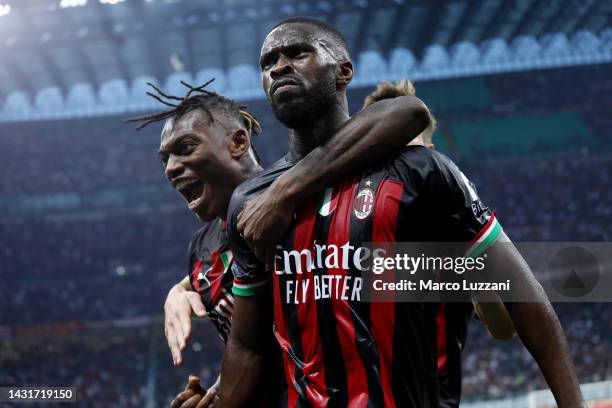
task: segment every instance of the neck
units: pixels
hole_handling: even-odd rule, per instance
[[[255,163],[255,164],[244,171],[243,174],[244,177],[242,181],[241,179],[241,183],[250,177],[259,172],[263,169],[260,165]]]
[[[349,119],[346,96],[341,95],[327,112],[311,123],[299,128],[289,129],[289,155],[292,160],[299,161],[315,148],[325,143],[335,132],[340,127]]]
[[[217,216],[223,220],[226,220],[227,216],[227,211],[233,190],[250,177],[262,170],[262,168],[256,161],[253,152],[249,151],[249,156],[237,163],[238,170],[233,177],[230,177],[225,181],[231,190],[227,196],[227,200],[224,206],[224,211]]]

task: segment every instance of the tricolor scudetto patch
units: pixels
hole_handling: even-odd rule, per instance
[[[322,193],[321,205],[319,209],[319,214],[322,216],[327,216],[331,214],[334,210],[337,202],[333,198],[333,188],[330,187],[325,189]]]
[[[469,245],[466,253],[466,257],[471,257],[473,258],[478,257],[488,250],[495,242],[501,233],[502,232],[502,228],[500,224],[497,220],[494,211],[487,223],[480,232]]]
[[[220,256],[224,269],[223,273],[226,273],[228,270],[232,260],[233,260],[233,256],[232,252],[228,250],[228,251],[223,252]]]

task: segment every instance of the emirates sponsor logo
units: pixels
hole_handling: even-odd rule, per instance
[[[372,250],[366,247],[356,247],[347,242],[342,245],[337,245],[333,244],[325,245],[314,244],[313,247],[300,250],[286,250],[280,245],[276,246],[278,251],[275,257],[275,268],[276,274],[299,274],[325,268],[326,269],[333,269],[354,270],[363,272],[369,270],[372,257],[382,256],[386,253],[385,249],[379,248]]]
[[[374,205],[374,193],[372,189],[366,187],[360,190],[354,202],[354,206],[353,207],[355,216],[360,220],[366,219],[371,213],[373,209]]]

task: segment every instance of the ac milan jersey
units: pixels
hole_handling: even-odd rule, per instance
[[[462,371],[461,356],[465,346],[468,325],[474,313],[472,304],[464,302],[456,302],[452,303],[440,303],[438,306],[438,312],[436,317],[438,356],[437,361],[439,392],[439,408],[454,408],[459,407],[461,397],[462,375]]]
[[[287,406],[309,406],[434,407],[438,406],[436,316],[438,303],[365,302],[360,299],[363,286],[359,264],[361,244],[368,242],[472,242],[470,253],[481,252],[495,240],[501,229],[489,210],[482,205],[466,178],[446,156],[420,146],[409,146],[387,163],[347,179],[304,203],[297,209],[295,222],[277,248],[275,273],[268,274],[240,236],[236,229],[237,217],[245,202],[262,191],[293,164],[283,158],[269,169],[238,187],[232,198],[229,210],[229,235],[235,259],[232,269],[235,278],[233,292],[241,297],[265,293],[262,289],[271,279],[273,284],[275,335],[283,351],[285,377],[288,387]]]
[[[210,318],[225,343],[229,334],[234,297],[231,290],[233,277],[231,273],[227,273],[232,262],[232,256],[229,245],[226,225],[224,221],[217,219],[204,225],[193,237],[189,245],[189,280],[194,291],[198,292]]]

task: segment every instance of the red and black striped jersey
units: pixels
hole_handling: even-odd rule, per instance
[[[230,269],[232,259],[227,232],[226,223],[221,218],[207,223],[193,235],[189,245],[189,280],[193,290],[199,293],[202,301],[207,311],[209,319],[213,322],[224,342],[226,341],[229,334],[234,299],[232,291],[232,282],[233,278],[231,273],[227,273]]]
[[[437,362],[439,389],[439,408],[454,408],[459,407],[461,398],[462,374],[462,353],[465,347],[469,322],[474,314],[473,304],[465,302],[439,303],[436,319],[438,354]]]
[[[436,316],[438,303],[362,302],[363,283],[359,266],[361,246],[369,242],[473,242],[470,252],[477,253],[494,241],[500,229],[492,214],[480,202],[472,186],[449,158],[420,146],[409,146],[386,163],[349,178],[302,204],[296,211],[296,219],[277,249],[275,273],[268,274],[240,236],[236,229],[237,217],[245,202],[262,191],[293,164],[283,158],[269,169],[238,187],[232,198],[228,212],[230,242],[235,259],[232,269],[234,276],[233,292],[241,297],[269,293],[261,289],[271,280],[273,284],[275,336],[283,352],[285,378],[287,385],[287,407],[304,406],[437,407],[438,400]]]

